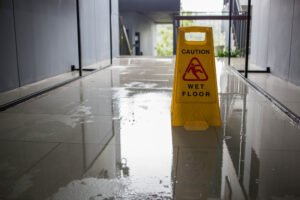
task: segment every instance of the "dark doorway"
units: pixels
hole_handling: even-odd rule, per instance
[[[134,42],[135,50],[135,55],[143,55],[142,51],[141,53],[140,42],[140,32],[135,32],[135,44]]]

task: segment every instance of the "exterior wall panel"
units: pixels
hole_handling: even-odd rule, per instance
[[[109,0],[81,0],[81,6],[80,4],[81,12],[81,19],[82,55],[82,60],[83,66],[94,64],[104,60],[110,59],[110,40],[109,7]]]
[[[270,10],[270,19],[269,36],[268,34],[269,42],[268,40],[269,47],[268,66],[270,66],[273,73],[278,76],[284,79],[288,79],[289,68],[290,62],[290,54],[291,36],[293,16],[293,12],[294,0],[272,0]]]
[[[300,49],[300,41],[299,37],[300,33],[300,2],[297,0],[253,0],[253,9],[251,47],[251,62],[262,67],[270,67],[272,73],[295,84],[300,85],[300,66],[299,68],[300,59],[299,55]]]
[[[112,36],[113,40],[112,41],[113,53],[113,57],[116,57],[120,55],[119,44],[119,11],[118,0],[111,0],[112,2]]]
[[[1,64],[0,83],[0,92],[8,90],[44,79],[52,76],[71,71],[70,65],[74,65],[78,66],[77,24],[76,9],[76,0],[20,0],[16,1],[0,0],[0,24],[1,28],[0,35],[0,60]],[[109,6],[110,0],[80,0],[81,36],[82,56],[83,66],[94,64],[106,60],[110,60],[110,15]],[[113,55],[118,57],[119,53],[119,35],[118,0],[112,0],[112,5]]]
[[[15,41],[14,19],[13,16],[13,6],[11,1],[4,0],[0,0],[0,25],[1,29],[0,34],[0,71],[1,69],[0,76],[0,92],[4,91],[18,87],[19,83],[18,78],[17,61]]]
[[[268,43],[269,23],[270,17],[269,19],[270,5],[270,0],[262,0],[264,1],[260,1],[260,4],[258,9],[259,11],[259,18],[258,31],[257,46],[258,44],[259,48],[257,48],[257,56],[256,54],[257,60],[257,64],[262,67],[265,68],[267,67],[267,59],[266,59],[268,56]]]
[[[78,61],[77,52],[76,15],[75,0],[67,0],[63,1],[57,0],[21,0],[15,1],[16,15],[15,14],[18,55],[18,59],[21,85],[30,83],[52,76],[69,71],[72,64],[77,65]]]
[[[95,29],[96,33],[95,37],[96,49],[96,61],[98,61],[110,59],[110,20],[109,1],[111,0],[95,0]]]
[[[259,32],[256,30],[258,30],[259,20],[259,9],[258,9],[260,4],[260,0],[253,0],[252,13],[251,30],[251,35],[250,52],[250,58],[252,63],[257,64],[257,58],[258,42],[258,36]]]
[[[293,25],[292,35],[291,48],[291,54],[290,67],[289,80],[293,83],[299,85],[300,85],[300,2],[299,0],[295,0],[294,12]]]
[[[90,65],[96,62],[97,58],[96,51],[96,45],[97,45],[95,41],[96,33],[96,29],[95,25],[96,21],[95,14],[96,11],[95,6],[95,0],[81,0],[80,3],[80,16],[81,36],[82,66]]]

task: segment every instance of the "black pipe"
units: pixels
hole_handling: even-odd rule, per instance
[[[228,40],[228,65],[232,64],[231,63],[231,36],[232,20],[232,1],[234,0],[230,0],[229,3],[229,25]]]
[[[77,25],[77,35],[78,39],[77,37],[78,49],[78,56],[79,72],[79,76],[82,76],[82,60],[81,43],[81,35],[80,18],[80,11],[79,0],[76,0],[76,9]]]
[[[176,41],[177,43],[176,38],[176,30],[177,32],[176,27],[176,23],[177,21],[174,17],[173,22],[173,55],[176,55]]]
[[[110,63],[112,66],[113,58],[113,49],[112,51],[113,46],[112,41],[112,0],[110,0],[109,3],[109,16],[110,32]]]
[[[245,74],[244,74],[247,79],[248,77],[248,73],[249,57],[249,50],[250,34],[250,27],[251,11],[251,0],[248,0],[248,7],[247,24],[247,29],[246,42],[245,63]]]
[[[178,15],[174,16],[174,19],[178,21],[183,20],[229,20],[230,18],[230,16],[224,15],[209,15],[187,16],[181,16]],[[247,20],[247,16],[241,15],[232,15],[231,18],[233,20]]]
[[[271,71],[270,72],[270,67],[267,67],[266,70],[248,70],[248,73],[270,73]],[[244,70],[238,70],[238,72],[243,73],[246,71]]]
[[[175,18],[173,20],[173,55],[176,55],[177,45],[178,27],[179,29],[180,23],[179,24],[180,21]]]

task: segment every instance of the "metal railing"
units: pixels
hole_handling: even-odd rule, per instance
[[[242,55],[245,56],[245,66],[244,70],[239,70],[240,73],[244,73],[245,78],[248,78],[248,73],[270,73],[270,68],[266,68],[266,70],[249,70],[249,57],[250,35],[251,13],[251,0],[248,0],[247,12],[242,10],[237,0],[224,0],[224,5],[228,4],[229,8],[229,12],[215,13],[196,13],[196,16],[194,12],[181,13],[178,15],[174,15],[173,20],[173,53],[176,54],[176,46],[177,30],[180,25],[180,21],[187,20],[225,20],[229,21],[228,42],[228,65],[231,65],[231,61],[230,61],[232,53],[231,48],[231,35],[233,30],[235,42],[236,47],[240,50]]]

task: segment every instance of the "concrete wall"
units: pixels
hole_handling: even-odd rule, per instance
[[[127,30],[128,28],[128,35],[130,42],[131,46],[132,44],[133,46],[135,37],[135,32],[140,32],[140,48],[142,53],[143,51],[143,55],[148,56],[154,56],[155,48],[155,37],[156,29],[155,23],[143,15],[133,12],[123,12],[119,14],[123,17],[125,26]],[[133,52],[135,52],[135,50],[133,47]]]
[[[251,45],[251,60],[253,63],[263,67],[270,67],[272,73],[295,84],[300,85],[300,69],[299,65],[300,41],[299,34],[300,36],[300,2],[297,0],[253,0],[253,13]]]
[[[8,0],[0,0],[0,25],[1,29],[0,34],[0,61],[1,65],[0,82],[0,92],[4,91],[44,79],[53,76],[70,71],[70,66],[74,65],[78,66],[77,24],[76,13],[76,0],[20,0],[16,1]],[[84,66],[110,59],[110,15],[109,6],[110,0],[80,0],[80,8],[82,43],[82,60]],[[113,49],[114,57],[119,55],[118,15],[118,0],[112,0],[112,21],[114,34],[112,43],[117,47]]]

